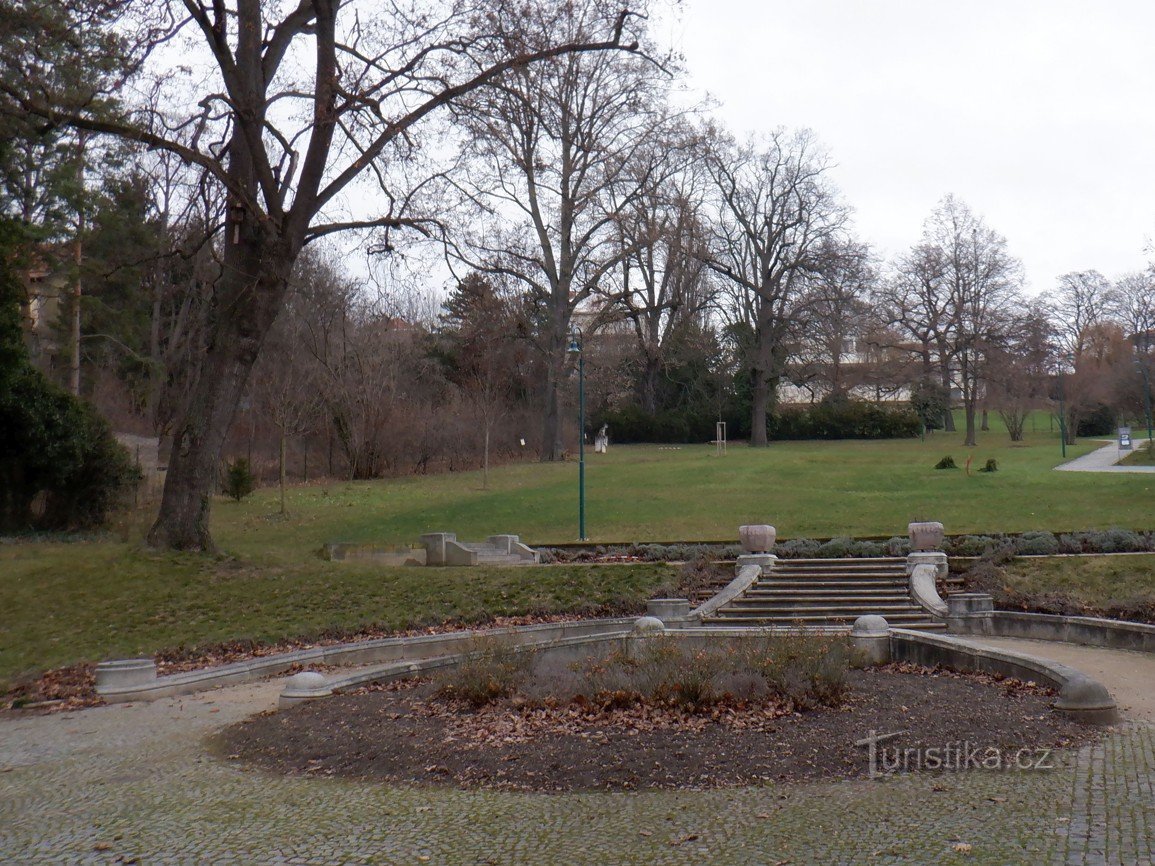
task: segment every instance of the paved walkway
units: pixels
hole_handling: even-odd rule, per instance
[[[540,795],[397,787],[357,781],[266,775],[211,756],[204,740],[225,725],[275,705],[279,681],[223,689],[197,696],[53,715],[0,720],[0,863],[140,863],[635,864],[927,864],[1133,864],[1150,862],[1155,831],[1155,727],[1139,722],[1125,725],[1097,746],[1064,755],[1057,770],[1024,772],[917,773],[882,780],[793,785],[700,792]],[[1134,660],[1128,652],[1104,661],[1104,670],[1123,670]]]
[[[1128,465],[1124,466],[1115,465],[1122,455],[1113,439],[1110,443],[1096,450],[1055,467],[1059,471],[1096,472],[1140,473],[1150,473],[1155,472],[1155,466]]]

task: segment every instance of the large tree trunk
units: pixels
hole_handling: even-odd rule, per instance
[[[542,438],[540,456],[541,462],[550,462],[562,460],[564,452],[562,434],[560,389],[565,378],[565,373],[569,323],[568,311],[559,309],[555,314],[554,326],[547,345],[545,393],[544,398]]]
[[[262,344],[280,308],[287,287],[289,271],[299,249],[293,250],[255,228],[236,242],[231,234],[226,240],[226,254],[215,307],[217,320],[203,363],[202,372],[194,386],[185,415],[175,431],[159,515],[147,538],[151,545],[174,549],[208,551],[216,549],[208,527],[211,499],[219,479],[219,461],[237,407]]]
[[[661,357],[647,352],[645,358],[645,364],[642,376],[641,389],[641,407],[648,415],[655,415],[657,411],[657,385],[661,370]]]
[[[767,370],[755,367],[751,372],[752,403],[750,445],[754,447],[768,447],[767,422],[769,403],[769,378]]]

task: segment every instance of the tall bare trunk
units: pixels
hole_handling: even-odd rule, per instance
[[[764,447],[768,446],[767,421],[769,398],[768,375],[764,369],[754,368],[751,373],[752,402],[750,443],[752,447]]]
[[[86,215],[83,200],[84,178],[84,160],[87,137],[86,133],[79,133],[77,145],[77,162],[76,171],[77,191],[81,198],[77,210],[77,230],[73,248],[75,273],[70,309],[69,326],[69,391],[76,396],[80,396],[81,332],[81,316],[83,245],[83,237],[86,230]]]
[[[261,229],[255,226],[235,243],[232,235],[227,239],[223,273],[218,286],[215,325],[204,359],[202,371],[193,388],[185,415],[176,427],[159,516],[148,535],[150,545],[175,549],[210,551],[216,549],[209,528],[210,503],[218,481],[220,457],[234,416],[263,341],[281,305],[287,285],[288,272],[297,252],[265,236],[257,236]]]
[[[541,462],[561,461],[564,451],[560,410],[561,405],[560,392],[565,372],[568,320],[555,324],[554,331],[551,335],[546,358],[546,391],[544,396],[543,429],[540,457]]]
[[[489,465],[490,429],[490,425],[486,422],[484,434],[483,480],[483,489],[488,489]]]
[[[279,477],[280,499],[280,513],[283,515],[287,513],[286,504],[286,436],[284,428],[281,427],[279,441]]]

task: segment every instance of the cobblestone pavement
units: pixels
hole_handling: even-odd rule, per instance
[[[698,864],[874,864],[880,863],[1131,864],[1150,862],[1155,826],[1155,727],[1130,723],[1108,736],[1102,744],[1063,756],[1051,771],[970,770],[964,773],[914,773],[880,780],[758,787],[717,791],[540,795],[396,787],[343,780],[270,776],[209,756],[203,739],[224,725],[274,705],[281,683],[269,682],[146,704],[110,706],[61,715],[0,720],[0,863],[61,863]]]

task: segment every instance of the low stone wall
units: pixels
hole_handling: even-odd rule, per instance
[[[975,671],[1046,683],[1059,691],[1054,710],[1085,724],[1111,724],[1119,720],[1116,703],[1102,684],[1078,670],[1059,663],[1005,650],[979,645],[958,637],[903,629],[890,629],[890,652],[892,661],[901,661],[928,666],[938,666],[963,671]]]
[[[324,545],[325,558],[331,561],[370,561],[391,566],[426,565],[426,549],[421,545],[382,545],[370,543],[334,542]]]
[[[984,634],[994,636],[1068,642],[1081,645],[1155,653],[1155,625],[1099,618],[1055,615],[1007,611],[992,611],[986,615],[960,616],[951,620],[951,631],[960,634]]]
[[[350,666],[411,661],[467,652],[473,643],[487,637],[500,636],[512,645],[539,645],[569,638],[623,634],[633,625],[633,617],[544,624],[507,629],[482,629],[430,635],[395,637],[305,649],[196,671],[157,677],[155,664],[149,659],[107,661],[96,666],[97,692],[108,702],[151,700],[198,692],[221,686],[250,682],[282,673],[298,665],[327,665]]]

